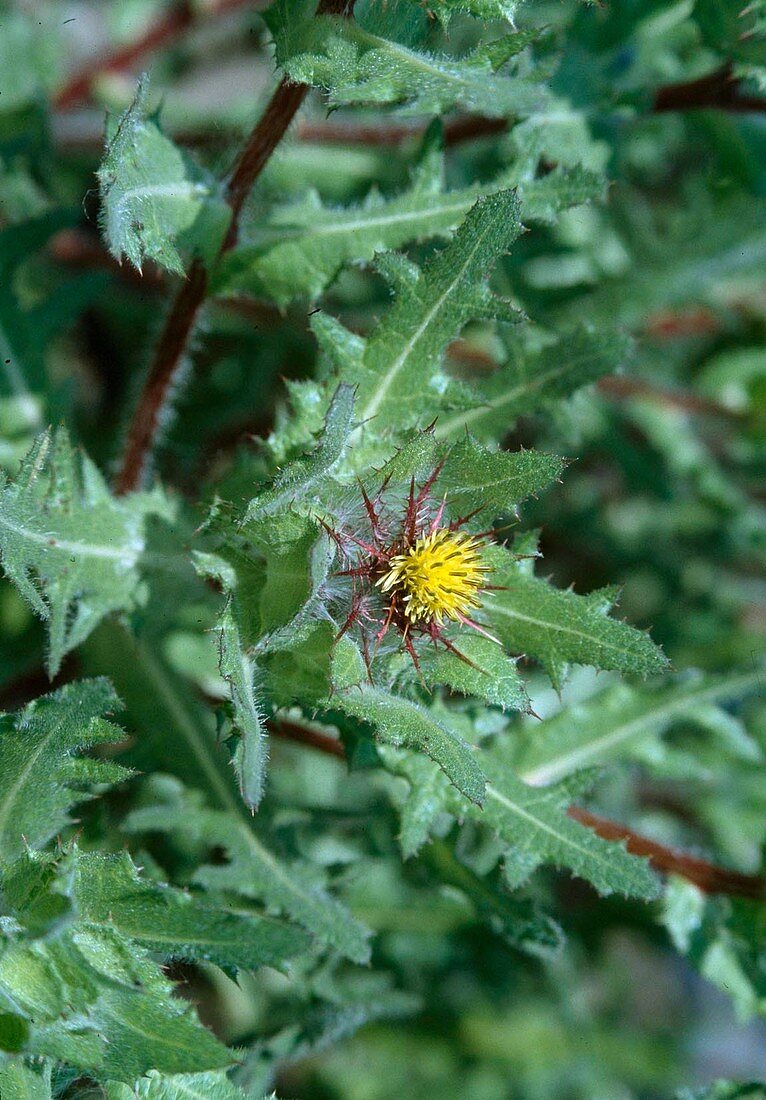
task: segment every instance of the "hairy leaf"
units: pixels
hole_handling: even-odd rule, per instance
[[[252,1095],[236,1087],[224,1073],[209,1072],[200,1074],[188,1073],[177,1075],[161,1074],[151,1070],[147,1075],[134,1082],[130,1086],[116,1082],[109,1082],[106,1087],[106,1100],[244,1100]]]
[[[508,432],[519,417],[542,409],[604,375],[616,372],[624,362],[630,349],[629,340],[622,334],[602,329],[595,331],[581,325],[546,347],[537,350],[510,343],[508,361],[490,376],[472,387],[472,400],[470,406],[439,418],[435,427],[436,437],[442,439],[452,438],[468,429],[481,440],[494,440]]]
[[[153,260],[172,272],[183,274],[184,268],[179,249],[203,249],[210,255],[226,229],[229,213],[219,185],[195,166],[161,131],[157,122],[147,114],[148,86],[142,83],[132,104],[120,118],[110,139],[98,174],[102,203],[102,228],[110,251],[120,261],[124,255],[140,271],[145,258]]]
[[[395,42],[384,36],[400,15],[393,3],[390,14],[370,7],[373,17],[367,20],[363,11],[355,21],[329,16],[302,20],[279,4],[270,12],[269,22],[275,38],[277,60],[291,78],[326,89],[330,105],[395,103],[412,113],[438,115],[457,107],[495,117],[511,115],[523,117],[543,109],[551,97],[546,87],[519,69],[506,76],[496,71],[517,56],[530,40],[525,34],[507,34],[459,59],[429,53],[413,45]]]
[[[216,1068],[231,1064],[232,1056],[209,1032],[202,1028],[190,1008],[172,997],[173,986],[163,975],[158,963],[134,940],[123,935],[96,896],[90,899],[94,909],[87,913],[89,888],[94,885],[74,876],[67,856],[57,864],[50,857],[24,856],[24,889],[9,892],[16,920],[13,936],[0,949],[0,1004],[27,1025],[22,1048],[32,1054],[54,1057],[99,1076],[129,1081],[151,1068],[173,1073]],[[29,915],[36,926],[41,891],[71,899],[73,907],[69,918],[49,929],[45,937],[33,940],[22,935]],[[161,953],[162,927],[156,927],[153,939]],[[28,915],[24,908],[32,899],[35,909]],[[36,872],[40,881],[37,890],[31,886]],[[105,858],[83,856],[85,863]],[[15,868],[11,868],[12,879],[20,880]],[[124,909],[120,919],[129,922]],[[142,893],[137,879],[133,888]]]
[[[485,516],[514,512],[517,504],[544,488],[563,471],[564,462],[556,456],[533,451],[491,452],[468,436],[451,447],[439,478],[439,485],[446,493],[452,513],[467,514],[480,508]]]
[[[375,254],[434,237],[447,237],[460,223],[481,194],[491,194],[515,185],[523,221],[553,221],[561,210],[600,196],[602,185],[597,175],[583,171],[557,170],[541,178],[518,178],[515,172],[501,172],[492,183],[449,191],[444,191],[440,128],[433,123],[425,135],[423,150],[409,188],[393,198],[385,198],[373,189],[362,204],[343,209],[324,206],[314,190],[298,201],[271,209],[268,221],[252,226],[249,239],[224,256],[216,271],[215,289],[224,294],[242,291],[270,298],[282,307],[296,298],[316,299],[334,279],[344,264],[353,261],[371,261]]]
[[[451,243],[422,270],[397,263],[385,273],[396,282],[398,293],[394,303],[369,338],[359,359],[350,358],[343,372],[344,379],[357,385],[356,417],[363,425],[371,421],[375,434],[415,425],[432,411],[445,384],[437,368],[445,347],[469,319],[500,316],[507,321],[515,316],[506,303],[494,297],[485,286],[493,262],[520,232],[518,201],[512,192],[502,192],[476,202]]]
[[[130,774],[116,764],[75,755],[84,749],[123,740],[124,733],[102,716],[120,707],[119,701],[106,680],[78,681],[36,700],[15,715],[7,714],[0,717],[0,861],[10,862],[28,847],[40,847],[67,824],[69,807],[88,798],[87,786],[114,783]]]
[[[453,784],[473,802],[481,804],[484,798],[484,777],[471,749],[458,735],[443,722],[436,720],[423,706],[368,685],[360,685],[338,694],[335,702],[344,712],[370,724],[384,741],[394,745],[417,749],[435,761]]]
[[[757,689],[761,674],[759,670],[719,676],[688,675],[674,683],[662,683],[643,688],[620,684],[609,687],[586,701],[566,708],[537,726],[517,760],[518,771],[524,781],[536,786],[554,783],[577,770],[619,758],[642,741],[660,736],[672,725],[680,721],[710,723],[712,710],[724,701],[737,699]],[[750,757],[758,759],[758,751],[754,743],[750,742]]]
[[[263,965],[283,967],[286,958],[306,949],[309,940],[305,933],[273,919],[204,904],[190,894],[141,879],[127,852],[111,856],[77,850],[70,858],[72,876],[72,898],[82,920],[89,925],[114,929],[127,938],[167,957],[214,962],[222,966],[254,969]]]
[[[171,515],[159,494],[136,493],[118,500],[111,495],[99,471],[87,456],[74,451],[63,427],[54,434],[46,433],[35,442],[15,478],[0,487],[0,553],[4,570],[34,611],[47,622],[49,639],[48,670],[54,676],[65,654],[83,641],[109,612],[133,608],[142,564],[171,570],[178,565],[169,557],[147,554],[146,524],[152,515]]]
[[[185,798],[179,788],[167,786],[163,800],[153,807],[136,810],[129,817],[126,826],[130,832],[157,831],[189,835],[189,826],[193,836],[210,849],[221,848],[227,852],[230,861],[224,865],[206,865],[195,873],[194,882],[209,890],[224,890],[246,897],[262,900],[270,909],[286,913],[325,943],[356,961],[365,962],[369,956],[366,931],[324,887],[321,872],[305,863],[280,859],[267,847],[251,826],[238,815],[205,808],[198,799]]]
[[[648,899],[657,895],[658,885],[646,862],[628,854],[622,845],[605,841],[566,815],[565,810],[572,796],[566,786],[535,789],[518,780],[509,770],[497,751],[481,754],[488,777],[485,821],[505,841],[512,846],[512,861],[521,861],[527,874],[537,864],[547,863],[566,868],[592,883],[601,894],[617,893]]]
[[[646,634],[607,615],[615,600],[614,591],[598,591],[585,596],[557,589],[544,580],[534,577],[524,561],[517,561],[510,551],[498,547],[486,550],[485,555],[493,567],[492,581],[503,589],[486,593],[483,598],[483,606],[492,629],[511,653],[529,655],[542,663],[556,688],[560,686],[570,662],[645,676],[664,671],[668,660]]]

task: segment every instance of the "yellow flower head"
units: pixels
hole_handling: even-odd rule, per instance
[[[398,593],[402,601],[407,619],[414,623],[426,620],[435,620],[441,624],[445,619],[463,621],[469,612],[480,605],[478,594],[489,568],[482,563],[480,552],[481,540],[446,528],[438,528],[428,534],[420,536],[408,550],[392,557],[384,574],[376,583],[384,593]]]

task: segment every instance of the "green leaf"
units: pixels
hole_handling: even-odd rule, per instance
[[[503,172],[487,184],[444,192],[441,127],[434,122],[425,134],[420,161],[412,174],[410,188],[389,199],[373,189],[362,204],[345,208],[325,207],[314,190],[293,203],[273,207],[265,220],[250,227],[246,240],[224,256],[216,269],[213,290],[224,295],[241,291],[270,299],[283,307],[296,298],[317,299],[334,280],[345,263],[371,261],[376,254],[428,239],[448,237],[482,194],[492,194],[515,184],[524,221],[554,221],[561,210],[600,196],[602,189],[601,179],[590,172],[557,170],[539,179],[517,179],[516,172]]]
[[[167,886],[142,880],[127,853],[108,855],[76,849],[68,861],[72,875],[71,896],[83,923],[118,931],[123,936],[165,957],[214,962],[223,967],[255,969],[265,965],[283,968],[286,959],[308,948],[309,937],[299,929],[290,927],[276,920],[243,912],[239,913],[202,903],[191,895]]]
[[[98,655],[109,654],[109,664],[119,670],[118,684],[143,750],[139,760],[151,760],[154,772],[163,767],[197,789],[186,794],[177,779],[165,778],[157,806],[135,811],[123,826],[129,833],[150,830],[193,836],[210,850],[221,847],[231,853],[232,862],[225,866],[208,866],[199,872],[200,886],[221,889],[264,902],[271,910],[287,914],[321,940],[356,961],[368,960],[367,932],[327,890],[321,871],[306,862],[281,856],[261,817],[253,818],[238,795],[225,749],[215,740],[215,724],[208,710],[196,701],[186,685],[149,646],[135,643],[119,626],[108,624],[99,635]],[[206,795],[218,809],[206,806]]]
[[[581,325],[571,331],[562,334],[556,342],[540,349],[529,349],[520,340],[517,347],[511,342],[508,362],[486,379],[472,387],[471,404],[461,411],[449,413],[437,421],[434,434],[440,439],[452,438],[468,429],[481,440],[489,441],[501,438],[509,431],[520,416],[536,412],[604,375],[616,372],[626,359],[631,344],[624,334],[602,329],[595,331]]]
[[[621,684],[613,685],[583,702],[563,709],[557,714],[536,725],[517,759],[519,774],[524,781],[536,786],[553,783],[580,769],[618,759],[643,741],[661,736],[675,723],[701,720],[706,726],[710,721],[710,709],[726,701],[738,699],[758,689],[761,676],[760,670],[715,676],[688,674],[676,682],[662,683],[643,688]],[[756,745],[750,743],[758,759]]]
[[[667,666],[667,660],[648,635],[622,622],[609,618],[608,613],[614,602],[614,591],[598,591],[585,596],[557,589],[532,575],[524,562],[517,561],[512,553],[499,546],[485,550],[485,558],[493,566],[492,583],[503,587],[500,591],[486,592],[482,599],[483,608],[494,632],[511,653],[532,656],[544,666],[556,688],[561,686],[569,663],[577,663],[644,676],[662,672]]]
[[[145,258],[151,259],[175,274],[183,274],[184,268],[179,249],[204,250],[206,255],[214,255],[227,227],[230,211],[223,199],[221,185],[197,168],[161,131],[156,121],[147,115],[148,85],[142,81],[131,105],[120,118],[110,139],[98,175],[102,204],[102,229],[110,251],[120,261],[124,254],[139,271]]]
[[[245,1100],[246,1096],[251,1096],[235,1086],[224,1073],[184,1073],[180,1075],[168,1075],[150,1071],[147,1075],[134,1082],[129,1086],[115,1082],[108,1083],[106,1087],[106,1100]]]
[[[319,443],[310,455],[292,462],[274,481],[273,487],[250,502],[241,525],[250,525],[278,512],[290,509],[299,501],[312,494],[343,456],[348,442],[354,410],[354,391],[352,386],[342,383],[337,388],[328,408],[324,429]]]
[[[704,977],[730,997],[738,1020],[744,1022],[757,1015],[762,1017],[766,1011],[766,983],[763,976],[763,962],[766,951],[766,923],[763,905],[742,899],[707,895],[694,885],[678,877],[670,879],[665,892],[661,919],[677,949],[687,956]]]
[[[464,631],[453,643],[466,661],[447,650],[432,651],[426,648],[420,659],[422,673],[429,687],[444,685],[467,696],[474,696],[503,709],[527,711],[530,705],[524,683],[516,667],[515,661],[508,657],[499,644],[481,636]]]
[[[184,1073],[230,1065],[234,1059],[231,1053],[197,1022],[196,1018],[187,1010],[181,1014],[169,1014],[170,997],[164,1004],[155,998],[136,996],[129,991],[118,987],[101,993],[97,1006],[97,1020],[108,1041],[104,1051],[102,1074],[128,1081],[150,1069],[159,1069],[167,1073]]]
[[[0,1096],[5,1100],[52,1100],[50,1066],[27,1064],[21,1059],[8,1059],[4,1064],[0,1064]]]
[[[398,747],[407,747],[424,753],[437,763],[451,782],[471,801],[479,804],[483,803],[485,779],[470,746],[443,721],[438,721],[422,706],[369,685],[360,685],[333,696],[333,703],[346,713],[371,725],[382,740]]]
[[[230,687],[234,718],[240,737],[234,756],[234,764],[241,795],[248,806],[255,809],[263,796],[268,753],[268,741],[263,710],[258,698],[256,684],[257,673],[255,662],[247,654],[243,645],[238,624],[231,603],[227,605],[220,622],[220,672]]]
[[[78,878],[76,856],[59,858],[31,854],[23,856],[23,875],[11,867],[8,893],[16,923],[0,949],[0,1006],[11,1006],[15,1015],[27,1023],[24,1052],[55,1058],[95,1074],[129,1081],[151,1068],[172,1072],[212,1069],[230,1065],[233,1059],[229,1051],[201,1026],[189,1007],[171,996],[174,987],[164,976],[159,965],[137,941],[123,936],[109,915],[107,900],[95,889],[90,913],[77,910],[88,906],[87,896],[95,885],[86,873],[109,856],[82,856],[87,878]],[[39,895],[44,892],[72,900],[70,915],[39,938],[29,938],[25,905],[31,898],[33,927],[38,924]],[[121,909],[118,894],[119,921],[143,923],[134,906],[139,893],[144,906],[148,895],[135,880],[132,901]],[[152,936],[156,948],[162,953],[163,925],[155,924]],[[37,890],[31,888],[36,871],[39,879]]]
[[[469,437],[458,442],[451,448],[439,477],[439,487],[446,492],[452,514],[465,515],[479,508],[487,510],[486,515],[515,512],[517,504],[538,492],[559,476],[565,464],[559,457],[534,451],[490,451]]]
[[[74,451],[63,427],[53,435],[46,433],[39,437],[22,464],[16,477],[0,486],[0,553],[4,570],[36,613],[48,623],[49,649],[47,662],[50,675],[57,673],[64,655],[82,642],[104,617],[115,610],[128,610],[135,605],[142,564],[172,569],[178,564],[170,557],[146,554],[146,525],[151,515],[169,514],[159,494],[136,493],[117,500],[111,495],[99,471],[85,455]]]
[[[406,293],[400,293],[367,342],[360,358],[343,372],[344,380],[357,385],[356,419],[363,425],[372,420],[371,430],[377,433],[414,426],[426,416],[432,417],[445,383],[439,371],[440,359],[446,345],[470,319],[485,317],[513,318],[507,303],[492,296],[485,283],[493,264],[521,231],[518,200],[512,192],[503,192],[477,201],[449,245],[420,271],[412,268]],[[352,432],[352,441],[365,427]]]
[[[402,810],[402,844],[405,855],[412,854],[426,841],[440,817],[448,813],[461,820],[469,818],[489,830],[508,846],[505,856],[508,883],[517,886],[540,865],[548,864],[567,869],[590,882],[603,894],[617,893],[643,898],[656,897],[657,882],[646,861],[630,855],[622,845],[605,841],[567,815],[566,809],[583,787],[582,780],[539,789],[529,786],[518,778],[507,762],[513,753],[506,737],[500,736],[487,748],[478,748],[476,758],[487,778],[485,801],[480,807],[461,797],[427,761],[399,752],[382,749],[382,754],[388,767],[407,778],[411,788]]]
[[[488,778],[484,820],[512,849],[513,859],[522,861],[527,871],[537,864],[548,863],[567,869],[590,882],[603,895],[614,893],[647,899],[657,896],[658,884],[646,861],[628,854],[622,844],[607,842],[566,815],[565,809],[572,797],[566,785],[541,789],[529,787],[510,772],[499,751],[491,750],[481,756]]]
[[[440,115],[456,107],[493,117],[526,116],[543,110],[551,98],[546,86],[530,77],[519,65],[508,75],[496,73],[530,42],[525,34],[507,34],[459,59],[434,54],[386,37],[397,20],[402,28],[396,4],[390,4],[390,12],[370,8],[373,17],[367,21],[363,12],[353,21],[331,15],[303,20],[285,5],[274,5],[269,14],[269,24],[274,34],[277,61],[292,79],[325,89],[331,106],[355,104],[397,104],[407,113]]]
[[[101,716],[121,706],[107,680],[78,681],[34,701],[17,714],[0,716],[0,861],[10,862],[28,847],[39,848],[68,823],[70,806],[91,796],[82,790],[88,785],[114,783],[131,774],[117,765],[75,755],[82,750],[96,745],[115,743],[124,739],[124,733]]]
[[[244,897],[261,900],[272,910],[286,913],[324,943],[357,962],[365,962],[369,957],[367,932],[325,888],[320,870],[302,861],[288,862],[277,857],[246,822],[234,814],[206,809],[196,797],[185,798],[179,787],[166,785],[162,800],[156,806],[136,810],[129,816],[125,827],[130,832],[159,831],[195,838],[210,849],[225,849],[229,858],[227,865],[205,865],[194,874],[194,882],[205,889],[229,891]]]
[[[434,14],[446,28],[449,24],[454,13],[466,13],[479,19],[488,21],[493,20],[504,20],[512,23],[518,6],[517,0],[429,0],[429,12]]]

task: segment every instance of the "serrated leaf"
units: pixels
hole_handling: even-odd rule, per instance
[[[117,987],[101,992],[96,1008],[96,1018],[108,1039],[103,1058],[102,1075],[129,1081],[150,1069],[159,1069],[169,1074],[192,1072],[231,1065],[234,1060],[232,1053],[202,1027],[190,1012],[171,1016],[166,1005],[153,998],[131,995],[131,991]]]
[[[507,434],[519,416],[537,411],[604,375],[616,372],[625,360],[630,348],[630,341],[622,334],[606,330],[592,331],[584,325],[562,335],[556,343],[540,350],[512,347],[508,362],[488,378],[472,386],[472,402],[466,409],[440,417],[435,427],[435,436],[440,439],[453,438],[467,429],[482,440],[495,440]]]
[[[523,117],[543,110],[552,97],[546,86],[519,68],[508,75],[496,72],[530,42],[526,35],[508,34],[459,59],[430,53],[401,41],[402,22],[396,4],[390,4],[390,12],[371,7],[372,17],[368,22],[362,10],[354,21],[328,15],[304,20],[282,5],[275,5],[268,17],[275,41],[277,61],[293,80],[324,88],[331,106],[354,104],[398,104],[402,112],[439,115],[457,107],[494,117],[512,116]],[[392,41],[384,35],[392,32],[396,20],[399,41]]]
[[[0,1067],[0,1097],[4,1100],[52,1100],[50,1065],[33,1065],[27,1064],[20,1058],[6,1060]]]
[[[336,389],[328,408],[324,429],[319,443],[312,453],[305,458],[297,459],[278,475],[272,488],[252,500],[246,510],[242,525],[251,525],[265,517],[290,508],[301,499],[316,491],[317,487],[341,458],[347,445],[354,411],[354,391],[352,386],[342,383]]]
[[[72,873],[71,895],[81,920],[87,924],[116,930],[123,936],[167,957],[214,962],[221,966],[254,969],[264,965],[284,967],[285,960],[308,947],[309,939],[305,933],[273,919],[205,904],[191,895],[167,886],[142,880],[127,853],[108,855],[76,849],[67,861]]]
[[[369,338],[356,368],[344,373],[344,379],[357,385],[356,419],[364,424],[372,420],[375,433],[415,426],[426,415],[433,419],[434,406],[446,384],[438,369],[445,346],[470,319],[501,315],[508,320],[507,304],[492,296],[485,284],[492,265],[520,232],[519,203],[513,192],[502,192],[476,202],[450,244],[428,263],[406,295],[399,296]]]
[[[589,781],[588,777],[542,789],[529,786],[520,780],[509,765],[510,747],[502,736],[488,748],[478,748],[476,757],[487,778],[486,797],[481,808],[461,797],[428,762],[403,753],[393,754],[384,749],[381,753],[390,769],[406,777],[412,788],[402,810],[402,841],[405,854],[411,854],[427,840],[440,816],[448,813],[462,820],[467,817],[490,829],[509,846],[505,860],[520,872],[505,875],[510,886],[520,885],[539,865],[548,864],[567,869],[590,882],[603,894],[617,893],[649,899],[657,894],[657,882],[646,861],[631,856],[623,846],[603,840],[568,816],[565,809]]]
[[[616,893],[650,900],[658,894],[658,884],[646,861],[630,855],[622,845],[605,841],[566,815],[565,810],[572,797],[565,785],[542,789],[529,787],[511,773],[498,754],[490,750],[481,757],[488,776],[484,821],[512,846],[514,854],[532,861],[531,865],[545,863],[568,869],[591,883],[602,895]]]
[[[40,847],[67,824],[69,807],[89,796],[81,790],[89,781],[97,783],[116,782],[131,773],[113,764],[105,768],[103,763],[75,757],[76,753],[93,746],[118,742],[124,739],[123,731],[103,719],[103,715],[119,708],[119,701],[106,680],[78,681],[36,700],[15,715],[5,715],[0,718],[0,861],[10,862],[28,847]]]
[[[137,493],[118,499],[111,495],[99,471],[86,455],[74,451],[63,427],[54,434],[42,434],[28,453],[16,477],[0,487],[0,551],[4,571],[36,613],[48,623],[49,649],[47,662],[50,675],[57,673],[64,655],[82,642],[107,613],[133,608],[146,546],[146,524],[150,516],[162,514],[164,507],[160,495]],[[172,569],[175,563],[170,559],[156,563]]]
[[[98,172],[102,206],[102,229],[111,252],[119,261],[124,255],[140,271],[145,258],[151,259],[175,274],[183,274],[184,267],[178,248],[203,249],[209,255],[214,253],[227,228],[230,212],[222,197],[220,185],[192,164],[177,146],[162,133],[157,122],[147,114],[148,87],[145,81],[140,83],[134,101],[119,119]]]
[[[583,702],[565,708],[557,714],[536,725],[517,761],[518,772],[524,781],[536,786],[554,783],[581,768],[591,767],[618,758],[646,739],[658,737],[677,721],[695,722],[700,714],[707,723],[710,705],[739,698],[757,689],[761,675],[759,670],[718,676],[688,675],[679,681],[643,688],[620,684],[612,686]]]
[[[466,515],[480,507],[486,516],[514,512],[520,502],[538,492],[560,475],[564,466],[563,460],[556,456],[535,451],[523,450],[515,452],[489,450],[469,437],[458,442],[450,449],[438,480],[439,488],[446,492],[451,511],[458,515]]]
[[[476,634],[471,634],[466,631],[455,640],[454,645],[465,660],[446,649],[433,653],[428,649],[419,657],[423,676],[429,687],[444,685],[464,695],[477,697],[492,705],[507,709],[526,711],[530,705],[525,686],[514,662],[497,643]]]
[[[492,583],[502,586],[502,590],[487,592],[482,597],[483,608],[493,631],[511,653],[534,657],[544,666],[556,688],[560,688],[569,663],[577,663],[644,676],[662,672],[667,666],[667,660],[648,635],[607,615],[615,599],[615,592],[602,591],[580,596],[571,591],[563,591],[528,573],[508,550],[492,546],[485,551],[485,558],[493,566]]]
[[[127,830],[133,832],[151,831],[188,833],[190,826],[194,837],[212,847],[227,850],[229,861],[225,866],[205,865],[194,875],[194,882],[209,890],[223,890],[262,901],[272,910],[286,913],[321,940],[346,956],[360,962],[366,962],[370,955],[366,931],[337,900],[325,890],[320,870],[300,861],[288,862],[277,857],[244,821],[229,813],[205,809],[197,802],[188,805],[179,791],[173,791],[171,799],[157,806],[134,811],[126,822]]]
[[[339,693],[333,697],[333,703],[346,713],[371,725],[381,739],[395,746],[415,749],[424,753],[437,763],[451,782],[471,801],[479,804],[483,803],[485,779],[469,745],[443,722],[439,721],[420,705],[369,685],[362,685]]]
[[[19,876],[11,869],[17,887],[11,897],[17,925],[0,949],[0,1003],[28,1025],[22,1048],[27,1052],[70,1063],[93,1074],[129,1081],[151,1068],[170,1072],[212,1069],[232,1064],[232,1054],[200,1025],[190,1008],[172,997],[173,986],[139,942],[122,935],[108,915],[103,894],[90,915],[78,910],[94,882],[78,883],[69,857],[26,855],[25,895],[18,890]],[[39,873],[41,890],[73,901],[68,918],[49,928],[43,937],[25,940],[26,903],[36,892],[29,889],[35,870]],[[162,926],[156,924],[152,935],[161,953]],[[82,856],[92,871],[94,862],[110,857]],[[31,917],[36,926],[39,901],[35,898]],[[119,914],[125,922],[131,909],[130,905]],[[133,883],[140,894],[141,883]]]
[[[246,804],[253,809],[258,806],[263,794],[268,753],[268,742],[263,711],[257,695],[257,675],[255,662],[245,651],[232,605],[229,602],[221,618],[219,627],[220,667],[221,674],[230,686],[234,718],[240,737],[234,756],[234,764],[240,792]]]
[[[504,172],[487,184],[444,192],[443,174],[439,144],[442,132],[432,124],[425,136],[421,160],[408,189],[389,199],[373,189],[362,204],[342,209],[324,206],[316,192],[310,192],[299,201],[271,209],[267,219],[251,227],[248,239],[226,254],[217,267],[213,290],[224,295],[241,291],[270,299],[283,307],[296,298],[317,299],[332,282],[342,267],[351,261],[370,262],[376,254],[403,247],[409,243],[450,236],[479,197],[516,185],[523,220],[553,222],[561,210],[600,196],[603,186],[600,177],[582,170],[557,170],[539,179],[516,178],[516,173]]]
[[[129,1086],[115,1082],[108,1083],[105,1089],[107,1100],[245,1100],[246,1096],[252,1100],[252,1094],[244,1092],[231,1082],[224,1073],[184,1073],[180,1075],[168,1075],[150,1071],[146,1076],[134,1082]]]

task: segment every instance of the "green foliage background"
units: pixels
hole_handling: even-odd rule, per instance
[[[357,0],[352,13],[316,15],[312,2],[78,2],[0,0],[0,695],[0,1100],[315,1098],[319,1100],[765,1097],[766,923],[763,847],[766,836],[766,584],[766,13],[760,0],[610,0],[599,6],[568,0]],[[493,575],[480,615],[501,644],[452,626],[449,637],[470,660],[422,646],[421,677],[395,644],[381,646],[366,669],[358,630],[340,631],[352,607],[332,531],[365,532],[364,496],[384,485],[391,515],[436,467],[447,522],[479,510],[467,529],[495,531],[485,554]],[[174,297],[200,277],[207,295],[157,410],[159,427],[141,483],[117,492],[125,439]],[[270,158],[232,227],[230,166],[282,77],[310,86],[298,120]],[[138,41],[157,23],[155,48],[122,67],[104,65],[73,92],[72,75]]]

